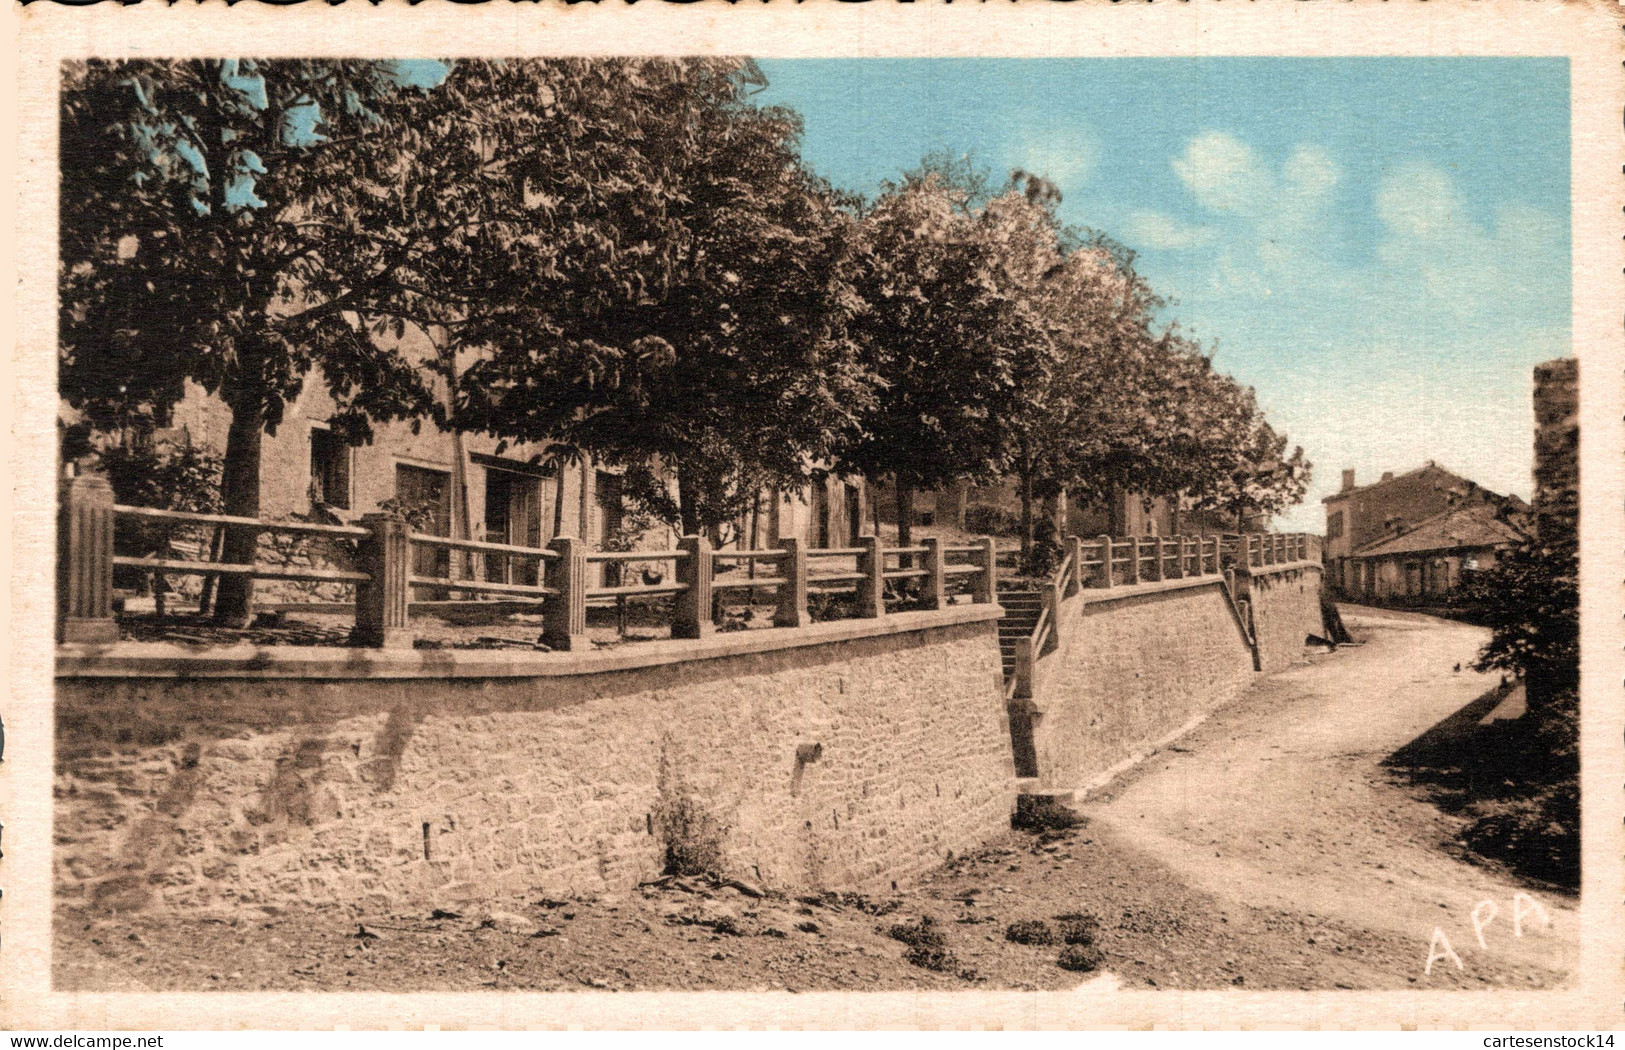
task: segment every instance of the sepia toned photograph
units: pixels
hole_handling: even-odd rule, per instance
[[[308,37],[225,48],[219,35],[171,50],[84,45],[49,58],[54,169],[33,265],[51,305],[32,402],[40,426],[38,627],[12,634],[43,661],[49,846],[36,853],[40,988],[86,1002],[241,1003],[227,993],[538,994],[609,1027],[627,993],[716,993],[793,1004],[812,992],[1051,996],[1136,1007],[1306,992],[1368,1006],[1463,992],[1576,1005],[1617,935],[1587,920],[1618,800],[1581,802],[1582,709],[1618,751],[1617,722],[1581,692],[1581,546],[1615,525],[1581,509],[1614,475],[1581,473],[1581,419],[1614,412],[1618,372],[1580,339],[1576,65],[1560,53],[967,53],[935,43],[897,54],[652,42],[492,49]]]

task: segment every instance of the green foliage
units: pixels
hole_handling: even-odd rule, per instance
[[[1056,938],[1054,932],[1047,923],[1041,920],[1021,920],[1008,925],[1005,932],[1005,940],[1025,945],[1050,945],[1055,943]]]
[[[1579,607],[1577,547],[1572,543],[1544,544],[1535,540],[1506,553],[1495,566],[1465,579],[1463,599],[1478,607],[1480,620],[1492,629],[1492,636],[1478,658],[1477,669],[1508,671],[1529,679],[1532,685],[1554,692],[1577,687],[1579,670]]]
[[[665,520],[689,533],[739,517],[762,486],[796,487],[816,476],[872,395],[845,324],[859,305],[847,281],[853,224],[837,207],[836,194],[799,164],[799,117],[749,101],[762,78],[752,62],[727,59],[458,63],[444,104],[415,153],[426,159],[479,155],[477,168],[507,173],[476,199],[480,208],[498,210],[504,200],[524,235],[475,260],[490,292],[470,313],[458,336],[484,352],[463,374],[457,395],[457,424],[518,440],[558,439],[610,463],[676,473],[678,492],[650,486],[644,502]],[[496,114],[470,143],[463,126],[467,98]],[[440,178],[449,185],[462,181],[455,169]]]
[[[966,508],[965,519],[965,528],[967,532],[977,535],[990,536],[1009,536],[1020,535],[1020,517],[993,504],[972,504]]]

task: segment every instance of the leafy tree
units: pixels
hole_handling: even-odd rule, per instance
[[[1531,703],[1539,704],[1579,686],[1579,621],[1578,550],[1570,536],[1556,541],[1531,541],[1509,552],[1495,566],[1464,581],[1462,600],[1477,608],[1482,621],[1492,629],[1492,636],[1478,658],[1477,669],[1507,671],[1526,678]]]
[[[73,64],[64,71],[61,113],[60,389],[65,399],[99,428],[138,418],[163,419],[192,382],[220,397],[231,410],[221,487],[226,512],[257,517],[261,437],[274,431],[312,368],[319,367],[338,406],[335,426],[355,440],[366,438],[370,421],[420,415],[433,407],[423,377],[412,363],[380,343],[389,320],[376,313],[376,300],[394,285],[402,260],[400,245],[376,234],[389,215],[378,194],[400,141],[375,107],[404,90],[389,63],[342,60],[117,60]],[[251,580],[223,579],[215,611],[222,621],[243,622],[250,612]],[[227,562],[252,562],[257,538],[251,529],[230,529],[221,555]]]
[[[729,59],[510,63],[484,76],[530,78],[547,119],[527,122],[522,113],[484,129],[491,168],[523,175],[523,200],[535,215],[537,244],[517,242],[511,267],[494,269],[501,307],[471,309],[459,337],[480,352],[460,378],[456,423],[514,440],[559,442],[648,479],[675,473],[676,494],[661,484],[644,485],[635,495],[686,534],[715,528],[741,514],[762,486],[798,487],[821,471],[870,398],[870,383],[845,328],[858,304],[847,282],[853,225],[838,208],[836,194],[802,167],[798,156],[799,119],[790,111],[756,106],[748,96],[765,82],[753,62]],[[545,230],[586,231],[565,245],[549,245]],[[459,67],[449,84],[460,91],[474,78]]]
[[[913,493],[958,479],[988,476],[1005,465],[1007,422],[1020,396],[1023,373],[1044,345],[1043,334],[1001,273],[1000,230],[982,214],[966,212],[961,194],[936,171],[889,186],[863,217],[866,251],[857,286],[867,305],[857,322],[868,360],[880,383],[875,405],[863,418],[863,434],[840,452],[842,465],[872,477],[892,477],[896,488],[900,544],[911,545]]]

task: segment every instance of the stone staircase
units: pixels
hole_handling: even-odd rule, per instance
[[[998,634],[1005,682],[1009,684],[1014,674],[1017,644],[1019,640],[1030,637],[1042,613],[1042,599],[1038,590],[1024,589],[999,589],[998,600],[1005,612],[998,622]]]

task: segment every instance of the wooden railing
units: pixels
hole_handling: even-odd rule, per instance
[[[1031,634],[1016,643],[1014,670],[1006,690],[1007,699],[1034,697],[1039,658],[1056,649],[1061,641],[1060,613],[1063,600],[1085,589],[1130,587],[1169,580],[1202,577],[1223,578],[1242,565],[1250,569],[1319,559],[1318,538],[1303,534],[1250,534],[1233,536],[1115,537],[1103,535],[1091,540],[1071,536],[1061,563],[1049,579],[1038,586],[1042,608]]]
[[[287,522],[116,505],[106,480],[88,474],[62,481],[59,526],[58,641],[99,643],[118,640],[112,605],[115,567],[178,575],[314,581],[354,585],[354,642],[382,648],[411,647],[413,594],[429,589],[535,602],[542,608],[542,641],[552,649],[589,649],[585,618],[588,601],[672,597],[671,636],[700,639],[713,631],[716,596],[744,591],[747,601],[761,590],[774,594],[774,627],[802,627],[812,622],[808,596],[851,593],[850,615],[861,618],[886,616],[888,593],[907,596],[909,609],[937,609],[963,594],[974,603],[993,603],[998,570],[996,545],[990,537],[955,546],[932,537],[915,546],[887,548],[874,536],[860,537],[846,548],[808,548],[800,538],[785,538],[772,549],[715,550],[705,537],[684,537],[674,551],[593,552],[578,537],[557,537],[544,549],[415,533],[400,517],[366,514],[358,526]],[[355,570],[114,555],[114,524],[119,518],[153,520],[182,525],[238,526],[260,534],[317,535],[356,543]],[[414,572],[414,551],[451,551],[538,565],[536,584],[498,582],[458,573],[449,561],[444,576]],[[592,584],[589,567],[659,562],[671,568],[658,582],[623,583],[615,572],[612,583]],[[751,567],[750,577],[731,574],[741,561]],[[753,574],[761,562],[774,567],[772,575]]]

